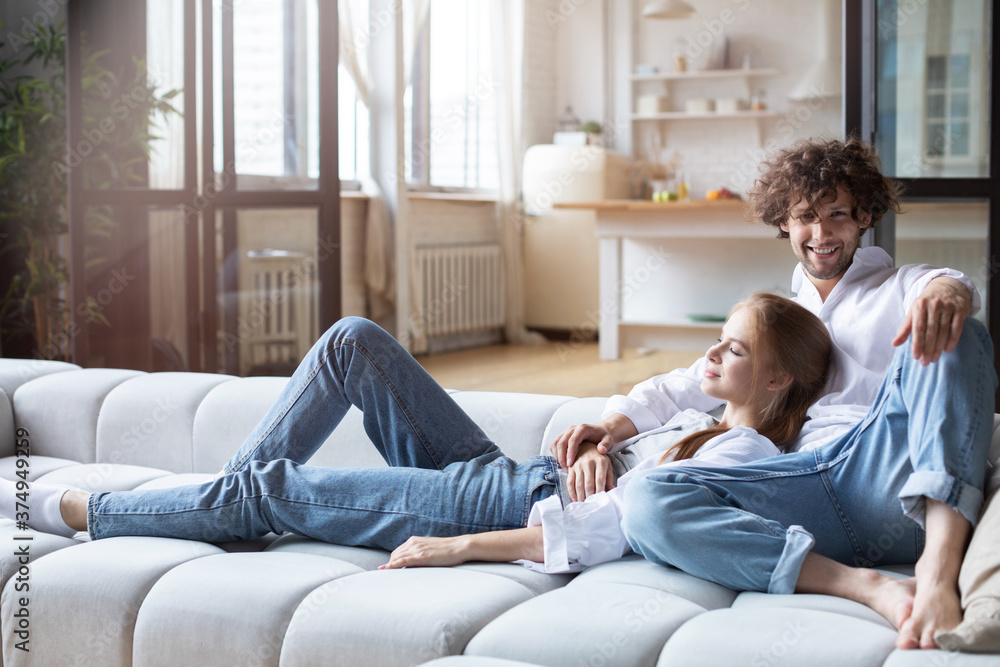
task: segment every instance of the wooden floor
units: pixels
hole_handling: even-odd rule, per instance
[[[613,361],[599,360],[597,343],[552,342],[536,346],[500,345],[416,358],[439,383],[448,388],[464,390],[485,390],[553,394],[581,397],[625,394],[636,384],[654,375],[692,364],[704,352],[648,351],[626,350],[620,359]]]

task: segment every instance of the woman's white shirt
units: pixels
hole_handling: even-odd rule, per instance
[[[768,440],[751,428],[737,426],[705,443],[693,458],[659,464],[664,451],[677,442],[679,428],[694,420],[703,420],[708,416],[696,410],[686,410],[676,415],[663,426],[625,441],[626,447],[642,439],[647,446],[651,439],[661,439],[663,445],[659,452],[648,457],[618,479],[615,489],[597,493],[580,502],[565,502],[558,496],[552,496],[534,505],[529,516],[528,527],[542,525],[544,563],[522,560],[516,562],[532,570],[548,573],[577,572],[589,566],[616,559],[629,552],[630,548],[621,528],[623,490],[638,472],[658,466],[733,466],[777,455],[781,452]]]

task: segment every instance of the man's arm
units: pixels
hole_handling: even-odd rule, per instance
[[[551,451],[561,467],[567,468],[573,466],[581,445],[585,442],[590,442],[596,444],[598,453],[607,454],[615,444],[638,434],[638,429],[628,417],[619,413],[614,413],[609,415],[598,424],[581,424],[570,427],[558,436],[551,446]]]
[[[893,346],[899,346],[912,336],[913,357],[925,366],[938,360],[943,352],[951,352],[957,344],[961,335],[966,317],[972,312],[972,295],[964,284],[953,278],[942,276],[930,281],[922,293],[913,302],[892,342]]]

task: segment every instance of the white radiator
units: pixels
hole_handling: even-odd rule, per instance
[[[427,337],[453,335],[502,327],[504,323],[504,294],[502,264],[499,245],[484,244],[420,247],[415,250],[415,265],[417,280],[416,310],[417,328]]]

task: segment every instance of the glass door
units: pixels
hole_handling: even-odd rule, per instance
[[[901,181],[904,187],[903,214],[886,216],[872,240],[892,254],[897,265],[922,262],[962,270],[974,281],[983,299],[983,309],[977,316],[995,332],[1000,330],[1000,292],[996,283],[1000,257],[996,231],[1000,231],[1000,180],[997,175],[998,147],[998,109],[994,97],[998,72],[992,50],[998,17],[990,0],[845,0],[846,133],[855,133],[877,145],[885,173]]]
[[[149,370],[191,370],[240,374],[287,374],[304,355],[313,340],[340,316],[339,177],[337,167],[337,6],[325,0],[246,0],[238,3],[203,0],[144,0],[122,4],[113,0],[72,0],[67,10],[67,109],[70,147],[79,147],[79,165],[67,166],[73,317],[72,359],[77,363]]]

